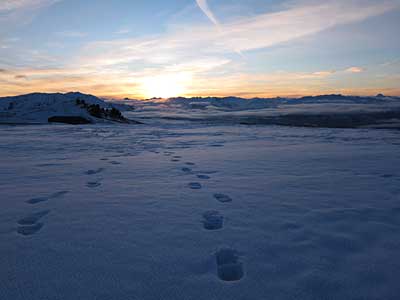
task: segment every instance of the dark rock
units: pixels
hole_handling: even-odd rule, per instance
[[[48,118],[48,122],[51,123],[62,123],[75,125],[82,124],[91,124],[92,122],[80,116],[55,116]]]

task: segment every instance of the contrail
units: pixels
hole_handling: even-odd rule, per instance
[[[207,0],[196,0],[197,4],[199,7],[203,12],[210,20],[213,23],[217,26],[218,30],[219,31],[221,32],[222,30],[219,22],[211,10],[208,5]],[[235,52],[243,58],[244,58],[243,54],[240,50],[236,49],[234,49]]]
[[[219,22],[213,13],[210,9],[208,5],[207,0],[196,0],[197,4],[199,7],[203,12],[210,20],[212,22],[217,26],[219,26]]]

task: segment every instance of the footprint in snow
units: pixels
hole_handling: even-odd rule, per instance
[[[43,223],[39,223],[38,221],[45,216],[51,211],[49,210],[46,210],[42,211],[30,214],[25,217],[17,221],[18,225],[17,232],[22,235],[30,235],[34,234],[40,230],[43,226]]]
[[[217,270],[218,276],[221,280],[226,281],[237,281],[241,279],[244,275],[243,265],[241,261],[237,251],[233,249],[229,248],[221,248],[216,254]]]
[[[20,225],[33,225],[39,221],[42,218],[48,214],[49,214],[50,210],[45,210],[30,214],[19,220],[18,221],[17,223]]]
[[[61,192],[56,192],[46,197],[40,197],[32,198],[26,201],[27,203],[32,204],[36,204],[42,202],[48,201],[49,200],[58,198],[70,192],[68,191],[59,191]]]
[[[36,223],[33,225],[25,226],[21,226],[17,228],[17,232],[22,235],[26,236],[35,234],[36,233],[43,227],[43,223]]]
[[[203,219],[204,217],[203,224],[204,228],[207,230],[217,230],[222,228],[224,219],[222,215],[217,211],[216,211],[210,210],[212,211],[207,211],[203,213]]]
[[[392,174],[384,174],[380,177],[385,178],[389,178],[396,177]]]
[[[192,169],[187,167],[183,167],[181,170],[186,173],[191,173],[192,171]]]
[[[215,195],[214,193],[214,198],[220,202],[224,203],[228,202],[232,202],[232,198],[229,196],[225,194],[217,193]]]
[[[213,171],[205,170],[201,170],[199,171],[198,172],[198,173],[203,174],[215,174],[219,172],[217,171]]]
[[[192,162],[186,162],[185,164],[189,166],[193,166],[196,164]]]
[[[194,189],[201,189],[202,187],[202,185],[200,183],[196,182],[192,182],[188,184],[189,188]]]
[[[200,179],[205,179],[206,180],[212,178],[210,176],[201,174],[196,176]]]
[[[116,161],[115,161],[110,161],[109,163],[113,165],[119,165],[123,163]]]
[[[103,170],[104,172],[104,168],[100,168],[93,170],[89,170],[84,173],[87,175],[94,175],[102,172]]]
[[[90,188],[95,188],[101,186],[101,182],[99,181],[90,181],[86,183],[86,186]]]

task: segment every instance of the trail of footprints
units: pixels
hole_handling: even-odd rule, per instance
[[[241,262],[239,253],[235,249],[229,248],[220,248],[215,254],[218,277],[224,281],[237,281],[243,278],[244,274],[243,263]],[[41,230],[44,224],[41,220],[50,213],[49,209],[35,212],[27,215],[17,221],[17,233],[24,236],[29,236],[34,234]],[[203,219],[202,223],[205,230],[214,231],[222,229],[224,225],[224,218],[219,211],[213,210],[209,210],[202,214]],[[31,198],[25,202],[33,205],[59,198],[68,193],[68,191],[60,191],[46,196]],[[233,201],[231,197],[225,194],[217,193],[212,196],[221,203],[227,203]],[[177,155],[171,151],[165,151],[163,156],[172,157],[171,162],[180,162],[182,157]],[[208,174],[212,174],[216,173],[215,171],[199,172],[196,175],[198,179],[207,180],[212,178]],[[186,167],[181,169],[185,174],[189,175],[194,173],[191,167],[197,165],[192,162],[185,162]],[[101,186],[101,179],[86,182],[86,186],[90,188],[95,188]],[[99,174],[103,172],[105,168],[99,168],[92,170],[87,170],[84,174],[91,176]],[[202,184],[198,182],[191,182],[187,184],[190,189],[197,190],[202,189]],[[110,164],[117,165],[122,163],[115,161],[109,161]],[[100,160],[105,161],[109,159],[104,158]]]
[[[50,213],[49,209],[31,213],[22,218],[17,221],[17,233],[24,236],[29,236],[37,233],[43,228],[44,224],[41,220]],[[37,205],[45,202],[59,198],[65,195],[70,191],[59,191],[52,194],[46,196],[36,197],[27,200],[26,203],[33,205]],[[88,170],[83,174],[90,176],[96,175],[104,171],[104,168],[94,169]],[[86,183],[86,187],[93,188],[97,187],[101,185],[101,180],[100,179],[93,181],[89,181]],[[113,161],[109,163],[115,164]],[[105,158],[100,160],[106,160]]]
[[[239,253],[234,249],[224,247],[226,248],[220,248],[215,254],[217,270],[217,274],[220,280],[230,282],[238,281],[244,277],[244,271],[243,264],[241,261]],[[213,231],[217,231],[223,228],[224,224],[224,217],[218,210],[211,210],[203,212],[202,216],[202,222],[204,230]],[[194,167],[196,164],[192,162],[185,162],[186,167],[181,168],[182,172],[187,175],[196,175],[197,178],[203,180],[208,180],[212,178],[208,175],[216,173],[215,171],[199,172],[194,172],[191,167]],[[216,193],[212,196],[221,203],[228,203],[234,200],[228,195],[221,193]],[[180,156],[173,156],[175,152],[167,151],[163,154],[168,157],[172,156],[171,162],[179,162],[182,157]],[[202,184],[198,182],[189,182],[187,187],[193,190],[197,190],[202,189]]]
[[[91,180],[86,183],[86,186],[89,188],[96,188],[100,186],[101,186],[101,179],[96,179],[98,180]],[[106,169],[102,168],[97,168],[99,169],[89,170],[84,173],[85,174],[90,176],[92,175],[96,175],[101,173]]]
[[[49,209],[31,213],[22,218],[17,221],[17,233],[24,236],[29,236],[37,233],[43,228],[44,224],[41,220],[50,213]],[[36,197],[30,199],[25,202],[29,204],[35,205],[59,198],[70,192],[68,191],[59,191],[52,194],[46,196]],[[84,175],[92,176],[97,175],[101,173],[106,169],[102,168],[98,168],[96,169],[91,169],[84,172]],[[86,183],[87,188],[95,188],[101,186],[101,178],[96,180],[91,180]],[[120,165],[121,163],[113,160],[109,162],[109,158],[101,158],[100,161],[106,161],[113,165]]]
[[[49,209],[45,210],[42,210],[35,212],[29,214],[22,218],[17,221],[17,233],[24,236],[29,236],[34,234],[41,230],[44,225],[45,224],[39,221],[50,213]],[[41,203],[56,199],[62,197],[70,191],[60,191],[46,196],[31,198],[25,202],[32,205],[42,204]]]

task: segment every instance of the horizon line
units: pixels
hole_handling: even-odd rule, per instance
[[[382,96],[385,97],[400,97],[400,94],[375,93],[373,94],[359,94],[335,93],[307,94],[297,95],[275,96],[261,96],[249,97],[237,95],[232,94],[224,96],[220,95],[201,95],[193,96],[195,95],[182,96],[162,97],[158,97],[142,98],[126,96],[98,95],[94,93],[89,93],[78,91],[69,91],[67,92],[60,91],[56,92],[32,92],[21,94],[10,95],[4,96],[0,96],[0,100],[2,98],[17,97],[35,94],[62,94],[77,93],[94,96],[98,98],[112,100],[124,100],[141,101],[160,100],[164,100],[180,98],[190,99],[197,98],[238,98],[250,100],[253,99],[299,99],[309,97],[337,96],[348,97],[364,97],[369,98]]]

